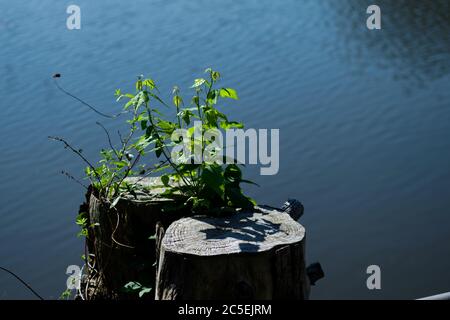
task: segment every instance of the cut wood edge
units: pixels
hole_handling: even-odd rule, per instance
[[[280,247],[301,242],[305,236],[305,228],[285,213],[273,210],[260,209],[259,212],[246,212],[233,215],[229,217],[217,218],[202,216],[183,218],[172,223],[167,230],[161,244],[165,251],[181,254],[185,254],[201,256],[212,256],[249,253],[255,253],[269,251],[276,247]]]

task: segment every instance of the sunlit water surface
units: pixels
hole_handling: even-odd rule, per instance
[[[0,167],[0,264],[17,272],[47,298],[57,298],[65,288],[67,265],[81,264],[82,240],[76,237],[77,229],[74,219],[83,196],[83,189],[58,173],[64,169],[78,176],[82,175],[83,165],[74,155],[47,139],[48,134],[62,136],[82,148],[87,158],[98,159],[98,149],[106,146],[105,136],[95,122],[101,120],[111,130],[118,124],[103,119],[55,89],[51,79],[51,73],[61,72],[63,86],[107,112],[117,112],[121,106],[114,102],[113,91],[118,87],[128,90],[137,75],[143,73],[157,79],[164,94],[169,95],[173,84],[187,89],[206,67],[212,66],[222,72],[224,85],[235,87],[242,99],[224,107],[233,119],[242,119],[249,128],[280,128],[280,172],[274,176],[259,176],[259,167],[249,166],[245,175],[262,186],[248,188],[248,192],[261,203],[279,205],[290,196],[304,202],[307,211],[301,221],[307,228],[308,262],[320,261],[327,276],[312,289],[312,298],[414,298],[450,290],[450,165],[450,80],[449,1],[376,1],[382,9],[382,31],[369,31],[366,27],[366,8],[372,1],[344,0],[231,1],[227,0],[177,1],[75,1],[82,9],[82,29],[70,32],[66,27],[66,1],[12,1],[0,0],[0,144],[1,148]],[[9,275],[0,272],[0,299],[34,297]],[[373,264],[380,265],[382,273],[382,290],[369,291],[366,286],[366,267]]]

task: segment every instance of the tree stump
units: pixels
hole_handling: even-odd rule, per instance
[[[307,299],[309,294],[309,281],[306,274],[304,253],[305,247],[305,229],[285,212],[258,208],[253,212],[238,213],[228,217],[216,218],[201,216],[183,218],[172,223],[166,231],[160,243],[160,254],[158,272],[156,282],[156,299],[161,300],[258,299]]]
[[[91,299],[122,299],[133,298],[137,295],[124,292],[124,285],[133,280],[154,288],[155,284],[157,255],[155,238],[151,237],[156,233],[156,225],[162,237],[161,231],[166,229],[172,222],[188,214],[182,210],[168,212],[164,210],[165,206],[171,200],[159,198],[146,194],[126,195],[119,201],[114,209],[103,203],[93,193],[89,194],[89,224],[94,226],[89,232],[87,240],[89,254],[93,256],[93,263],[97,271],[95,280],[91,287],[97,288],[85,293]],[[159,178],[146,178],[138,183],[144,186],[162,185]],[[157,195],[165,189],[153,189],[152,194]],[[143,297],[153,299],[153,293]],[[134,178],[127,178],[128,182],[132,183]]]

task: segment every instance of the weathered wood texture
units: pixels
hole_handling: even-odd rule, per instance
[[[163,231],[174,221],[186,215],[182,210],[168,212],[163,210],[163,204],[168,200],[152,198],[144,194],[138,194],[136,198],[130,196],[120,200],[114,209],[111,209],[91,193],[89,201],[89,224],[96,224],[89,234],[89,253],[94,254],[94,264],[100,275],[96,283],[99,287],[90,298],[112,298],[120,299],[133,297],[123,291],[124,285],[132,280],[154,287],[157,257],[155,238],[148,239],[156,233],[156,226],[159,225],[159,232]],[[161,184],[157,178],[146,178],[138,183],[148,186]],[[155,189],[153,193],[159,193],[163,190]]]
[[[183,218],[172,223],[162,239],[157,239],[160,243],[160,254],[158,272],[156,283],[156,299],[163,300],[216,299],[307,299],[309,294],[309,284],[305,269],[304,253],[305,247],[305,229],[287,214],[281,211],[258,208],[255,212],[239,213],[228,217],[214,218],[202,216]]]

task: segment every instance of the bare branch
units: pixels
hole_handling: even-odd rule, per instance
[[[77,155],[92,169],[98,180],[98,182],[101,182],[101,178],[96,171],[95,167],[84,157],[80,151],[81,150],[77,150],[70,145],[67,141],[62,138],[58,137],[50,136],[48,137],[51,141],[52,140],[61,142],[66,146],[64,147],[69,149]]]
[[[116,118],[125,113],[127,111],[123,111],[117,114],[113,115],[109,115],[102,112],[96,109],[95,107],[69,92],[60,86],[57,80],[56,79],[61,77],[61,76],[59,73],[57,77],[54,76],[53,79],[56,86],[60,91],[88,107],[93,111],[103,117],[112,119]]]
[[[85,185],[71,174],[68,172],[64,170],[62,170],[61,173],[62,174],[64,175],[71,180],[77,183],[83,187],[87,190],[88,190],[88,187]]]
[[[107,137],[110,148],[112,149],[119,161],[120,161],[120,156],[118,152],[114,147],[112,143],[110,135],[108,131],[101,123],[97,121],[96,124],[101,127],[104,131]]]

